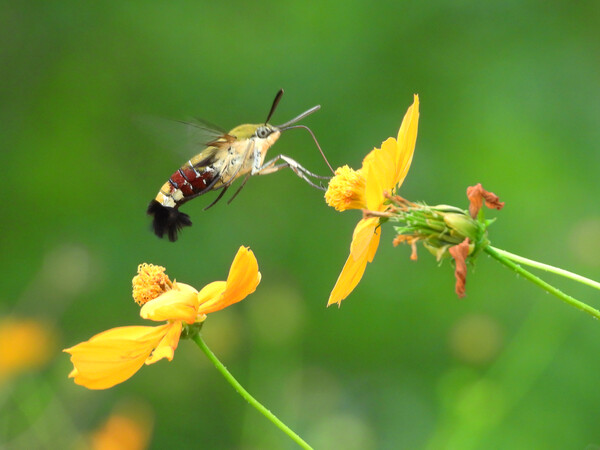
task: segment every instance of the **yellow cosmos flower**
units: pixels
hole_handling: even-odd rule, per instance
[[[375,148],[364,158],[361,170],[354,171],[346,166],[337,170],[329,185],[328,190],[325,195],[327,203],[339,211],[350,209],[364,209],[380,212],[386,209],[384,192],[391,193],[402,184],[411,164],[417,136],[419,113],[419,99],[415,94],[414,102],[405,115],[398,133],[397,139],[389,138],[381,144],[381,148]],[[373,260],[380,240],[379,218],[363,218],[357,225],[354,231],[349,256],[329,297],[328,306],[335,303],[339,305],[352,291],[361,279],[367,264]]]
[[[87,443],[90,450],[143,450],[148,448],[151,438],[153,428],[154,416],[153,412],[150,407],[142,403],[135,403],[128,401],[117,405],[105,421],[95,430],[87,436]]]
[[[7,380],[29,370],[39,369],[50,360],[55,352],[56,339],[54,330],[48,325],[36,319],[12,317],[0,318],[0,386]]]
[[[365,188],[365,179],[362,173],[362,170],[356,171],[352,169],[349,166],[345,165],[335,170],[335,176],[331,179],[327,190],[325,194],[326,203],[339,211],[344,211],[350,209],[361,209],[366,207]]]
[[[145,264],[139,266],[137,275],[133,281],[134,300],[143,305],[140,312],[142,318],[157,321],[168,321],[162,326],[130,326],[115,328],[96,335],[87,341],[63,351],[70,354],[74,369],[69,375],[76,383],[91,389],[105,389],[127,380],[145,364],[152,364],[163,358],[172,360],[179,341],[184,322],[190,324],[204,321],[208,313],[217,311],[242,300],[256,289],[261,277],[255,255],[247,248],[241,247],[237,253],[231,267],[227,281],[217,281],[206,286],[199,292],[191,286],[169,280],[162,267]]]

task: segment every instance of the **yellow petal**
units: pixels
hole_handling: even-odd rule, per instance
[[[359,282],[363,274],[366,267],[367,261],[366,257],[358,260],[354,259],[351,254],[347,260],[330,295],[328,302],[328,306],[329,306],[335,303],[339,304],[349,295]]]
[[[365,173],[368,166],[373,160],[375,153],[375,152],[379,149],[375,148],[369,152],[363,159],[362,164],[362,166],[360,170]]]
[[[419,116],[419,99],[418,95],[414,95],[414,102],[405,115],[398,134],[398,148],[396,162],[396,184],[401,184],[406,176],[411,164],[415,147],[417,137]]]
[[[352,244],[357,243],[356,238],[360,239],[360,253],[358,250],[358,244],[353,251],[351,245],[351,252],[331,293],[328,302],[328,306],[334,303],[340,304],[353,290],[360,281],[364,272],[367,263],[372,261],[378,247],[380,238],[380,229],[376,227],[377,221],[375,220],[375,226],[368,222],[372,219],[363,219],[355,229],[355,237]]]
[[[177,321],[169,324],[170,328],[163,338],[156,347],[150,356],[146,359],[145,364],[148,365],[152,364],[163,358],[167,358],[170,362],[173,358],[175,349],[177,348],[181,333],[182,327],[182,321]]]
[[[153,300],[149,301],[143,305],[140,311],[140,316],[145,319],[160,321],[170,320],[174,321],[181,320],[187,323],[194,323],[197,315],[198,307],[197,291],[191,286],[181,283],[174,283],[173,289],[169,290]]]
[[[68,376],[74,378],[75,383],[91,389],[107,389],[130,378],[142,366],[144,362],[170,329],[171,324],[154,327],[140,326],[132,326],[115,328],[93,336],[90,340],[81,343],[64,351],[70,354],[74,369]]]
[[[395,180],[396,170],[395,163],[397,148],[397,144],[395,138],[389,138],[382,143],[381,149],[376,149],[371,152],[370,162],[366,167],[366,197],[367,209],[375,211],[381,211],[385,209],[384,204],[384,190],[390,193],[395,186]]]
[[[381,146],[381,149],[378,155],[379,156],[378,160],[379,164],[375,167],[379,170],[379,175],[383,178],[384,189],[389,190],[394,187],[395,187],[396,183],[395,173],[398,144],[396,139],[390,137],[383,142]]]
[[[261,275],[258,269],[258,263],[252,251],[245,247],[240,247],[232,264],[224,290],[222,282],[217,282],[207,285],[198,295],[200,305],[198,310],[198,314],[206,314],[220,310],[234,303],[241,301],[248,295],[254,292],[261,279]]]
[[[369,247],[367,251],[367,260],[369,263],[373,261],[375,255],[380,241],[381,232],[381,228],[377,228],[375,231],[374,235],[370,242]]]
[[[375,234],[379,234],[378,224],[379,222],[377,218],[370,218],[366,219],[359,221],[354,230],[350,250],[351,255],[355,259],[362,259],[364,254],[368,249]]]
[[[225,291],[227,287],[227,282],[223,281],[216,281],[207,285],[198,293],[199,309],[200,310],[204,311],[204,308],[212,306],[215,302]]]

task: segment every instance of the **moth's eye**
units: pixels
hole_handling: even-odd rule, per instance
[[[271,131],[269,128],[265,127],[260,127],[259,129],[258,127],[256,134],[259,138],[263,139],[267,137],[268,137]]]

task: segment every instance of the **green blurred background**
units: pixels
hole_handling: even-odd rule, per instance
[[[421,248],[418,262],[409,261],[409,247],[392,248],[392,227],[385,227],[379,252],[355,292],[339,308],[324,305],[346,258],[358,211],[338,213],[325,205],[322,195],[288,171],[252,179],[234,202],[203,211],[214,195],[194,200],[182,208],[195,222],[175,244],[154,237],[144,209],[183,158],[135,125],[134,117],[146,115],[177,119],[200,116],[225,128],[263,120],[279,87],[287,91],[272,121],[279,124],[318,103],[323,109],[303,122],[312,127],[332,164],[359,167],[364,154],[396,132],[415,92],[421,96],[421,118],[414,162],[401,192],[408,199],[467,207],[465,187],[480,182],[507,202],[490,233],[495,246],[600,279],[599,145],[600,135],[600,8],[597,2],[538,1],[446,2],[202,2],[177,0],[170,2],[10,2],[0,5],[0,173],[3,182],[0,316],[41,319],[54,333],[51,359],[40,368],[10,377],[0,385],[0,447],[21,448],[82,446],[118,405],[137,405],[153,424],[150,448],[295,448],[289,440],[247,404],[229,387],[191,342],[182,341],[173,360],[146,367],[128,381],[108,391],[89,391],[69,381],[70,359],[59,351],[111,327],[143,323],[130,295],[132,277],[141,261],[165,265],[171,277],[198,287],[225,277],[239,245],[251,246],[264,276],[256,292],[242,303],[210,317],[203,328],[207,342],[246,388],[316,448],[376,449],[383,448],[595,448],[600,445],[599,324],[482,256],[469,274],[466,299],[456,299],[451,264],[439,265]],[[307,132],[296,130],[283,135],[269,155],[288,154],[309,169],[326,175],[327,169]],[[598,291],[546,276],[575,297],[600,307]]]

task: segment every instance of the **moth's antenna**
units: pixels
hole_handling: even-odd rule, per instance
[[[265,124],[267,124],[271,118],[277,107],[284,93],[284,89],[280,89],[276,95],[272,105],[269,113],[265,122]]]
[[[301,120],[307,116],[320,109],[322,107],[319,105],[317,105],[302,113],[296,117],[285,123],[277,126],[280,130],[280,131],[284,131],[287,129],[292,128],[289,126]]]

